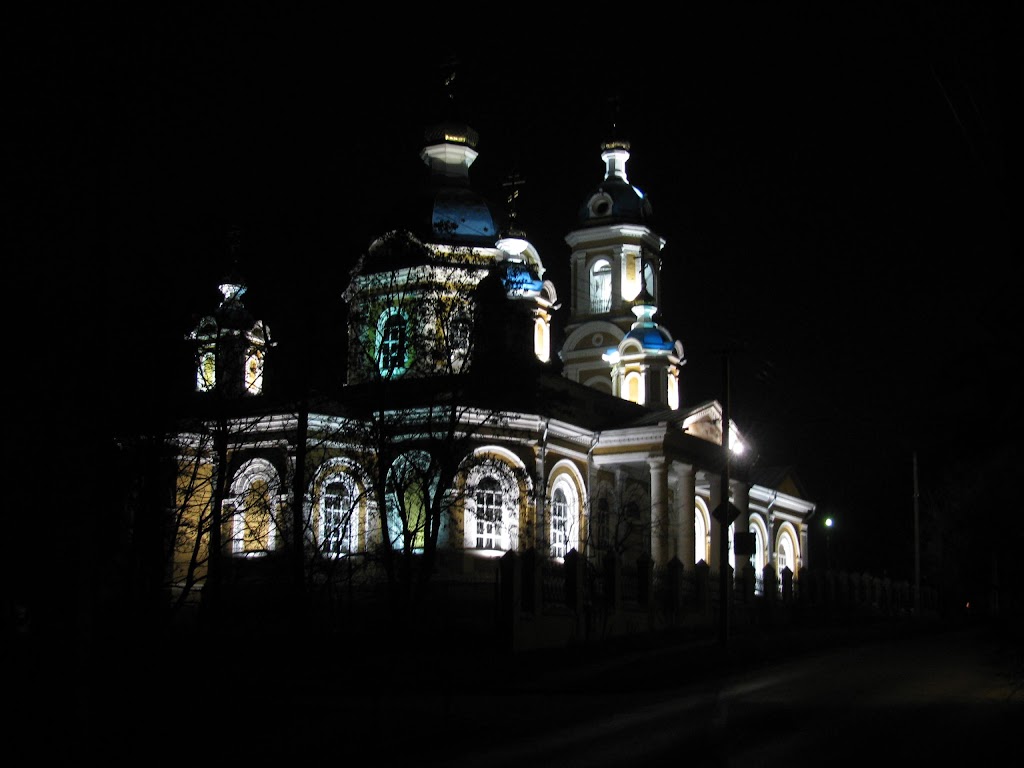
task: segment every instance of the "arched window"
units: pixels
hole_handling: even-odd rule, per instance
[[[246,358],[244,383],[246,392],[255,395],[261,393],[263,384],[263,377],[264,363],[262,350],[253,348],[249,350]]]
[[[477,486],[475,496],[475,519],[476,523],[475,546],[480,549],[500,549],[500,543],[503,500],[503,494],[500,485],[495,477],[484,477]]]
[[[423,451],[414,451],[399,456],[389,470],[387,484],[388,518],[388,532],[392,548],[398,550],[422,551],[427,537],[430,533],[430,504],[439,484],[430,455]]]
[[[795,570],[795,565],[794,550],[792,541],[787,533],[784,532],[779,536],[777,554],[777,571],[780,576],[785,568],[789,568],[791,572]]]
[[[751,557],[755,578],[755,594],[759,595],[763,595],[763,569],[766,563],[766,555],[765,534],[760,525],[758,525],[752,516],[749,528],[754,537],[754,553]]]
[[[459,484],[465,488],[463,510],[463,546],[470,550],[481,550],[486,553],[518,550],[518,528],[521,498],[529,492],[529,483],[521,477],[525,469],[517,457],[501,448],[493,447],[481,447],[465,460],[462,470],[464,479]],[[525,482],[526,488],[521,488],[521,482]]]
[[[280,486],[276,471],[270,463],[263,460],[252,460],[243,465],[236,474],[232,487],[233,498],[228,502],[231,509],[232,547],[233,554],[248,557],[262,556],[275,548],[277,535],[276,514]]]
[[[564,558],[566,551],[566,529],[568,518],[568,502],[563,488],[556,488],[552,496],[551,513],[551,556],[555,558]]]
[[[626,374],[624,381],[625,389],[624,398],[631,402],[643,405],[645,401],[642,377],[640,373],[634,371]]]
[[[389,308],[379,317],[377,331],[377,345],[376,354],[381,375],[386,377],[402,375],[407,365],[408,342],[407,335],[407,317],[399,310],[395,308]]]
[[[599,259],[592,265],[590,273],[590,307],[592,313],[603,313],[610,311],[612,294],[612,268],[610,262],[605,259]]]
[[[321,539],[324,553],[330,556],[338,556],[350,553],[357,549],[358,512],[350,483],[337,476],[327,482],[322,492],[322,507],[320,519],[321,526]]]
[[[551,496],[550,529],[549,535],[550,553],[551,558],[561,559],[571,550],[579,548],[580,504],[580,494],[578,488],[579,478],[575,479],[575,473],[569,462],[562,462],[554,469]]]
[[[201,352],[197,373],[197,391],[210,391],[215,387],[216,381],[216,357],[215,353],[212,349],[208,349]]]
[[[728,545],[727,543],[728,561],[730,566],[735,573],[736,563],[736,555],[734,547],[734,542],[735,524],[730,524],[728,528]]]
[[[542,316],[535,319],[534,340],[534,349],[536,357],[543,362],[547,362],[550,358],[550,339],[548,323]]]
[[[694,517],[695,521],[695,563],[703,561],[709,565],[709,551],[708,517],[702,501],[698,499],[695,505],[695,513]]]
[[[644,261],[643,272],[644,286],[647,292],[652,298],[656,297],[655,286],[655,278],[653,266],[649,261]]]

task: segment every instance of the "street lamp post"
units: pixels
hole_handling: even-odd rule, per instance
[[[830,534],[834,523],[833,519],[830,515],[824,521],[826,536],[827,569],[832,570],[832,563],[830,541]]]

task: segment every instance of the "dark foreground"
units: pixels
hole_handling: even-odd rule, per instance
[[[70,754],[112,761],[133,758],[307,760],[350,761],[356,755],[386,764],[469,766],[755,766],[794,761],[807,765],[969,759],[973,762],[1017,747],[1024,722],[1024,657],[1019,629],[992,623],[946,624],[906,620],[864,625],[736,630],[724,645],[718,636],[663,638],[658,642],[510,655],[485,649],[451,649],[426,661],[413,651],[384,657],[312,644],[298,648],[238,641],[215,648],[199,644],[162,650],[144,664],[125,649],[79,650],[81,663],[65,667],[59,659],[17,679],[11,754],[41,758]]]

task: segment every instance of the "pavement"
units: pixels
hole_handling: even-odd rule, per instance
[[[682,685],[713,688],[727,676],[735,677],[776,661],[811,656],[847,646],[895,642],[915,635],[950,631],[964,626],[928,620],[886,620],[764,627],[732,627],[724,641],[714,629],[624,639],[585,646],[511,653],[483,648],[447,650],[413,642],[385,653],[333,648],[321,643],[297,647],[242,641],[215,647],[203,643],[149,650],[144,662],[127,647],[69,649],[77,663],[70,665],[39,656],[15,678],[11,700],[17,704],[7,727],[20,734],[35,732],[63,734],[40,743],[55,756],[72,745],[74,753],[107,759],[151,753],[187,759],[199,753],[209,757],[287,757],[298,753],[330,754],[333,744],[376,743],[390,755],[420,755],[422,765],[446,752],[447,746],[492,727],[536,736],[548,729],[593,721],[610,707],[640,705]],[[1024,623],[1007,628],[980,624],[975,628],[1020,696],[1024,690]],[[182,738],[182,728],[196,736]]]

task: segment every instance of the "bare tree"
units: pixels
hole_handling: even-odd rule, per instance
[[[342,417],[326,427],[318,439],[334,444],[358,466],[364,485],[352,502],[362,502],[367,518],[363,563],[385,575],[393,607],[401,616],[417,609],[438,566],[438,546],[459,550],[468,536],[463,526],[467,507],[477,508],[476,488],[467,479],[475,468],[493,468],[489,475],[508,493],[525,483],[525,472],[480,449],[512,435],[511,414],[502,407],[502,386],[481,362],[482,314],[478,298],[482,289],[495,281],[488,277],[494,259],[469,249],[436,250],[423,245],[405,232],[393,232],[380,239],[355,269],[345,297],[350,306],[348,350],[349,370]],[[519,322],[529,340],[531,317],[513,312],[510,322]],[[502,519],[486,520],[478,514],[475,524],[502,526]],[[518,531],[500,531],[499,539],[506,542],[520,535]]]

